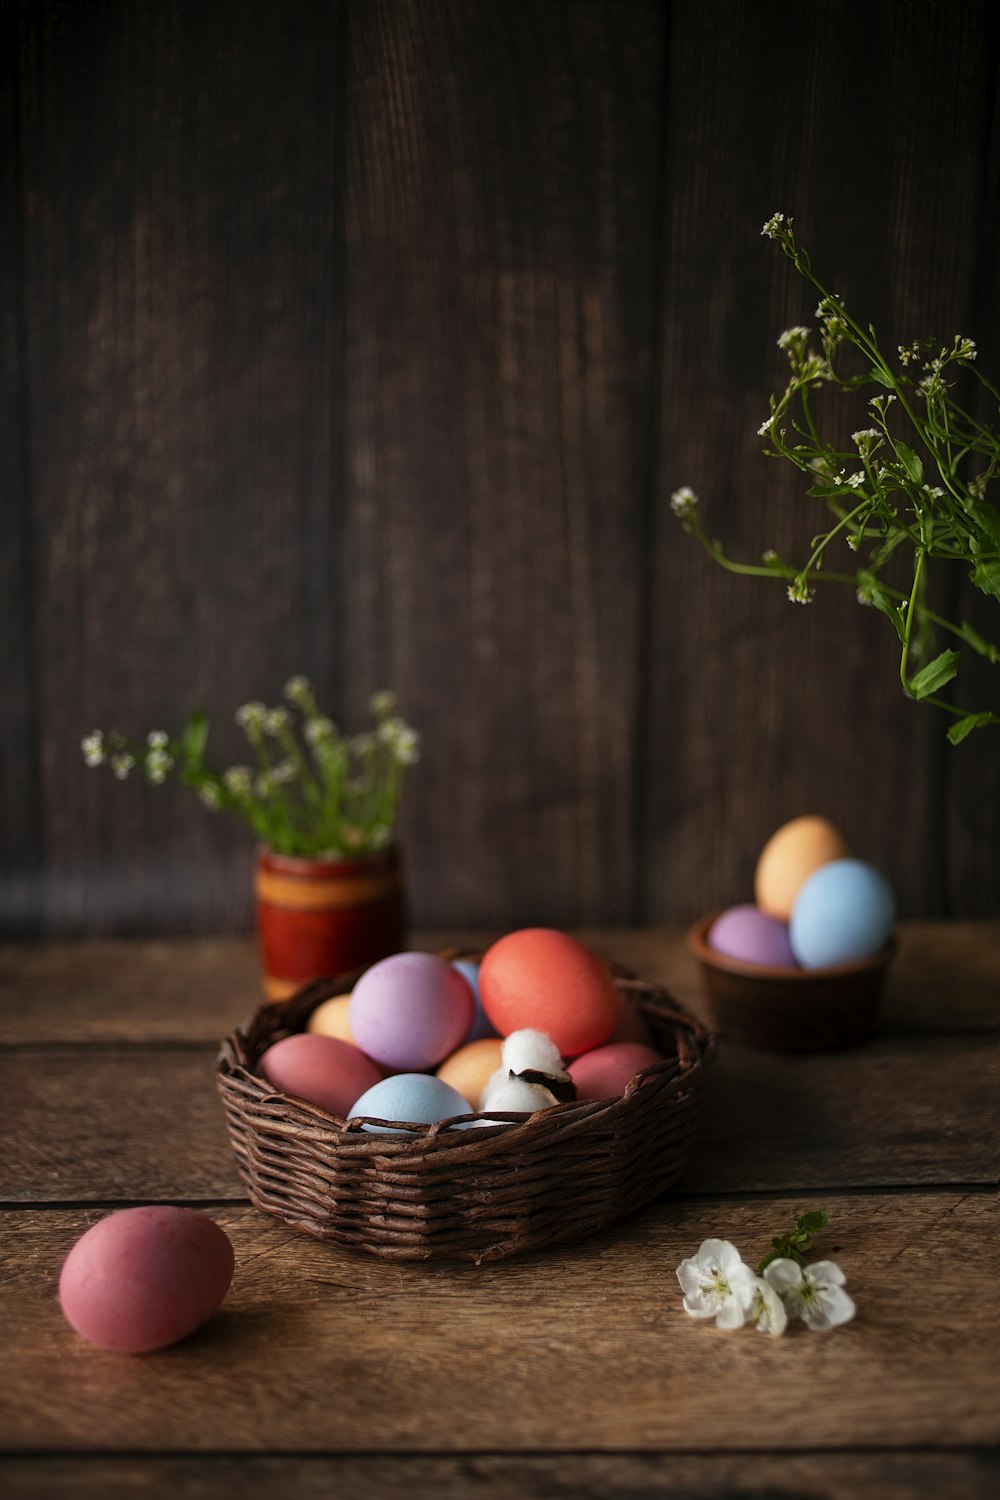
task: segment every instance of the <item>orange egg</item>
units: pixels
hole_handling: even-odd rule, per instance
[[[548,1034],[563,1057],[572,1057],[600,1044],[612,1034],[620,1018],[618,992],[608,966],[589,948],[563,932],[541,927],[513,931],[497,941],[483,957],[479,977],[481,998],[485,1013],[502,1037],[522,1028],[535,1028]]]
[[[436,1068],[436,1076],[456,1090],[478,1110],[481,1106],[481,1095],[490,1077],[500,1068],[502,1061],[502,1041],[498,1038],[481,1038],[458,1049]]]
[[[754,886],[756,904],[764,913],[788,922],[799,890],[809,876],[822,865],[847,856],[850,852],[846,841],[837,828],[822,816],[808,815],[795,818],[778,829],[766,843],[756,866]]]
[[[350,1027],[349,1014],[350,994],[343,994],[324,1001],[317,1006],[310,1016],[306,1028],[308,1032],[330,1036],[357,1045]]]

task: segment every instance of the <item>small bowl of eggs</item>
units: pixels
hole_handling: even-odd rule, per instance
[[[709,1023],[714,1031],[734,1041],[767,1050],[809,1052],[849,1047],[869,1038],[874,1028],[887,970],[895,951],[895,899],[887,879],[869,863],[853,856],[841,832],[824,817],[809,815],[792,819],[773,834],[760,854],[755,871],[754,901],[710,913],[695,923],[688,933],[688,945],[699,966]]]

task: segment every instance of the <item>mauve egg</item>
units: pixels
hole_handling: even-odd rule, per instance
[[[531,928],[509,933],[493,944],[481,960],[479,980],[483,1006],[488,1017],[502,1037],[522,1028],[538,1029],[549,1036],[563,1057],[573,1057],[607,1040],[621,1018],[618,991],[608,966],[590,949],[569,935],[553,929]]]
[[[104,1348],[129,1353],[141,1353],[161,1349],[186,1337],[203,1324],[222,1302],[233,1276],[234,1252],[228,1237],[217,1224],[191,1209],[172,1206],[145,1206],[115,1212],[91,1227],[75,1244],[63,1265],[59,1283],[59,1300],[68,1323],[85,1339]]]
[[[895,903],[892,890],[885,878],[868,863],[856,859],[842,859],[826,864],[812,874],[801,888],[793,909],[789,929],[792,948],[800,964],[809,969],[845,963],[869,957],[878,952],[889,938],[895,918]]]
[[[662,1055],[644,1044],[627,1042],[605,1044],[582,1055],[569,1064],[568,1072],[576,1087],[578,1100],[602,1100],[623,1095],[627,1085],[634,1075],[654,1063],[662,1060]]]
[[[755,905],[746,904],[733,907],[724,912],[714,921],[707,934],[708,946],[722,955],[748,963],[766,966],[793,969],[797,967],[785,924],[778,919],[762,912]]]
[[[441,1120],[474,1112],[471,1103],[455,1089],[435,1076],[422,1073],[399,1073],[381,1081],[358,1098],[350,1110],[350,1118],[365,1117],[381,1120],[431,1124]],[[366,1125],[363,1129],[387,1134],[391,1127],[384,1125]]]
[[[474,1004],[469,984],[450,962],[432,954],[409,952],[389,956],[369,968],[354,985],[349,1011],[351,1029],[359,1048],[386,1068],[410,1072],[433,1068],[464,1041],[473,1022]]]
[[[382,1072],[357,1046],[332,1036],[300,1032],[276,1042],[262,1054],[258,1064],[258,1072],[278,1090],[318,1106],[332,1115],[343,1117],[358,1095],[381,1080]]]

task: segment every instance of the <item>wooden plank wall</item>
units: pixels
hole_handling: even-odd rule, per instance
[[[826,810],[895,882],[906,915],[988,915],[1000,910],[1000,759],[996,732],[951,750],[940,718],[900,696],[886,623],[833,589],[794,613],[779,586],[724,576],[678,528],[666,505],[673,487],[690,482],[730,550],[754,558],[766,545],[800,553],[819,523],[795,481],[761,456],[756,431],[781,370],[775,336],[814,304],[759,226],[775,209],[793,214],[826,279],[893,342],[927,332],[972,333],[995,376],[1000,365],[996,264],[998,28],[987,0],[879,0],[798,6],[769,0],[258,0],[7,0],[3,10],[0,376],[3,380],[0,712],[0,928],[7,935],[238,930],[249,922],[249,839],[175,790],[118,783],[82,767],[78,740],[91,726],[176,727],[196,704],[212,712],[221,759],[238,758],[232,710],[250,696],[275,701],[288,674],[307,672],[340,722],[360,729],[370,689],[390,684],[426,740],[402,823],[418,923],[491,925],[675,922],[748,895],[755,854],[773,826],[802,810]]]

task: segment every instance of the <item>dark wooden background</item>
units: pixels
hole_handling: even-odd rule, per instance
[[[612,923],[676,920],[749,896],[753,861],[772,828],[799,811],[826,811],[892,879],[906,915],[988,915],[1000,910],[1000,733],[948,747],[942,717],[901,697],[892,630],[831,584],[808,610],[788,605],[781,586],[721,574],[668,513],[670,491],[690,482],[730,551],[753,559],[769,544],[801,556],[820,520],[795,477],[760,455],[756,431],[782,369],[776,334],[812,314],[814,298],[759,229],[773,211],[791,212],[825,279],[892,343],[924,334],[972,334],[994,379],[1000,371],[997,258],[998,30],[990,0],[819,0],[810,6],[755,0],[7,0],[3,9],[0,353],[2,930],[5,935],[240,929],[249,923],[249,837],[176,789],[117,783],[81,764],[79,738],[94,725],[177,728],[194,705],[213,714],[222,761],[237,757],[232,710],[249,696],[275,701],[288,674],[307,672],[339,722],[360,729],[370,689],[390,684],[426,740],[403,817],[415,919],[423,924]]]

